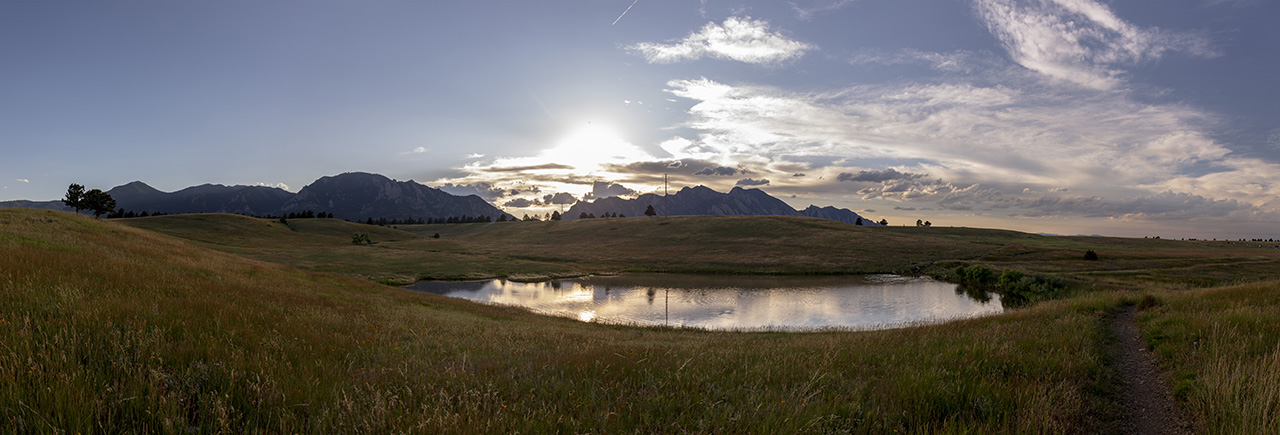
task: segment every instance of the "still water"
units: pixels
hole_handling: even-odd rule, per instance
[[[1004,311],[998,295],[970,295],[957,291],[956,285],[925,278],[888,275],[852,277],[717,276],[665,274],[637,274],[612,276],[596,276],[531,283],[496,280],[469,282],[420,282],[407,288],[486,303],[522,306],[540,313],[603,323],[692,327],[721,330],[745,330],[880,329],[994,314]]]

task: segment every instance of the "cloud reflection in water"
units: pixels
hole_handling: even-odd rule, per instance
[[[975,300],[962,292],[957,294],[955,285],[930,279],[887,275],[864,277],[805,277],[662,275],[599,276],[533,283],[494,280],[479,282],[421,282],[409,288],[481,302],[522,306],[541,313],[608,323],[681,326],[714,329],[771,329],[794,330],[829,328],[878,329],[917,323],[994,314],[1004,311],[997,294],[986,301]]]

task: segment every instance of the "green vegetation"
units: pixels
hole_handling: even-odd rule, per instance
[[[1280,283],[1260,280],[1280,272],[1280,252],[1257,244],[1048,237],[996,230],[854,226],[806,218],[627,218],[575,221],[373,227],[328,219],[277,221],[222,215],[191,215],[100,221],[67,213],[0,209],[0,367],[0,430],[7,432],[99,432],[128,428],[142,432],[601,432],[1106,433],[1117,417],[1107,350],[1107,315],[1138,302],[1144,332],[1202,431],[1275,432],[1280,374],[1279,324]],[[1064,297],[992,317],[891,331],[796,333],[750,333],[636,328],[581,323],[378,285],[375,281],[503,276],[521,278],[642,270],[714,273],[842,273],[903,272],[954,273],[959,267],[1004,288],[1036,276],[1061,280]],[[374,244],[352,244],[352,233],[366,233]],[[1086,250],[1097,250],[1102,261],[1083,260]]]

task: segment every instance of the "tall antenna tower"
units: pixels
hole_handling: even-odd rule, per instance
[[[669,217],[669,210],[667,197],[668,195],[668,175],[664,173],[664,217]]]

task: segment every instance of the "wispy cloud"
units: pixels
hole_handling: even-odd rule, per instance
[[[1027,68],[1048,76],[1096,89],[1112,89],[1121,83],[1125,66],[1159,59],[1172,52],[1181,52],[1196,56],[1212,57],[1217,55],[1206,37],[1191,33],[1166,31],[1156,28],[1143,28],[1124,21],[1105,5],[1092,0],[974,0],[975,14],[999,41],[1014,61]]]
[[[922,65],[937,71],[946,72],[969,72],[994,67],[996,62],[993,54],[986,52],[973,52],[965,50],[959,50],[951,52],[932,52],[909,48],[908,49],[894,50],[866,49],[849,59],[850,63],[856,65],[874,64],[885,65]]]
[[[708,23],[700,30],[689,35],[682,40],[670,44],[654,43],[641,43],[630,46],[629,49],[642,55],[651,63],[670,63],[707,57],[731,60],[755,64],[776,64],[801,57],[805,52],[816,49],[814,45],[794,40],[770,29],[769,22],[762,20],[754,20],[749,17],[730,17],[721,24]]]
[[[24,183],[30,183],[30,181],[29,179],[19,178],[20,179],[16,179],[16,181]]]
[[[769,87],[729,85],[705,79],[671,81],[670,93],[694,101],[686,127],[699,131],[697,138],[667,141],[665,148],[676,158],[698,157],[705,160],[741,164],[766,174],[817,173],[828,182],[845,183],[863,199],[931,203],[950,210],[1002,210],[1036,216],[1031,210],[1066,211],[1047,207],[1035,192],[1078,193],[1061,201],[1080,201],[1097,196],[1110,216],[1137,219],[1176,215],[1148,207],[1173,201],[1160,192],[1168,192],[1190,207],[1187,212],[1210,216],[1230,208],[1246,214],[1280,208],[1280,165],[1237,155],[1209,134],[1218,123],[1215,118],[1188,106],[1140,103],[1121,93],[1089,91],[1043,84],[1042,80],[1015,71],[987,80],[998,85],[959,81],[951,83],[903,83],[873,86],[853,86],[824,93],[794,93]],[[856,168],[857,161],[914,161],[909,168]],[[797,159],[825,164],[801,168],[782,165]],[[810,191],[829,188],[818,185],[806,185]]]
[[[854,3],[854,0],[801,0],[788,2],[801,20],[808,20],[820,13],[837,10]]]

